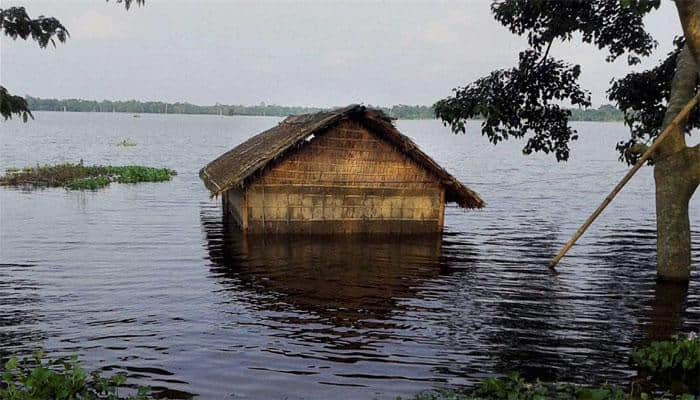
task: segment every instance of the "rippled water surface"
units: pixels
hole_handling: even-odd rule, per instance
[[[246,239],[223,225],[218,201],[210,198],[196,173],[204,164],[246,138],[279,122],[277,118],[157,115],[38,113],[27,125],[14,121],[0,124],[0,168],[67,161],[103,164],[133,163],[174,168],[180,173],[171,183],[117,185],[95,192],[71,192],[61,189],[26,191],[0,187],[0,359],[44,347],[50,357],[78,353],[90,368],[126,372],[134,383],[151,385],[170,397],[197,394],[205,398],[390,398],[431,388],[466,385],[486,375],[516,371],[553,380],[623,382],[636,373],[627,366],[628,351],[647,340],[700,329],[700,275],[696,272],[689,287],[657,284],[654,270],[655,248],[653,181],[650,169],[642,170],[561,264],[559,275],[548,272],[546,263],[625,172],[625,166],[617,162],[614,144],[628,133],[620,123],[577,123],[582,138],[574,144],[570,163],[557,164],[551,156],[522,156],[517,142],[494,147],[479,135],[454,136],[437,121],[398,121],[397,126],[488,202],[486,210],[468,212],[448,206],[445,233],[441,237],[399,240],[327,239]],[[700,252],[700,201],[691,204],[696,271]],[[138,146],[120,148],[114,144],[129,136]]]

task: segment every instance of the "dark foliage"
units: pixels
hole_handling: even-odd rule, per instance
[[[134,3],[140,6],[145,4],[145,0],[116,0],[116,3],[120,3],[125,5],[126,10],[129,10],[130,6]],[[105,0],[108,1],[110,0]]]
[[[11,118],[13,114],[17,114],[26,122],[29,117],[33,117],[26,101],[23,97],[9,94],[5,87],[0,86],[0,114],[6,119]]]
[[[38,43],[40,47],[44,48],[50,43],[55,46],[55,38],[64,43],[69,34],[66,28],[56,18],[40,16],[37,18],[31,18],[27,13],[24,7],[11,7],[7,9],[0,9],[0,29],[4,35],[8,36],[16,40],[18,37],[24,40],[30,38]]]
[[[41,16],[35,18],[31,18],[24,7],[12,7],[4,9],[0,8],[0,32],[5,35],[15,40],[19,38],[23,40],[31,39],[37,42],[42,49],[49,44],[56,45],[56,39],[60,42],[65,42],[69,36],[69,32],[57,18]],[[25,122],[31,114],[26,102],[22,97],[10,94],[5,87],[0,86],[0,114],[6,120],[15,115],[22,117]],[[141,5],[145,3],[145,0],[115,0],[120,3],[128,10],[133,3]]]
[[[482,132],[494,144],[511,137],[528,139],[522,151],[527,154],[539,151],[554,154],[559,162],[569,158],[569,142],[577,139],[576,131],[570,127],[571,113],[560,105],[567,104],[590,107],[589,95],[578,83],[581,67],[551,58],[549,54],[553,41],[571,41],[576,33],[583,41],[608,51],[607,61],[612,61],[625,54],[630,65],[638,63],[641,56],[648,56],[656,46],[656,42],[644,28],[643,17],[659,6],[660,0],[504,0],[493,2],[492,9],[495,19],[517,35],[526,35],[530,48],[520,53],[518,66],[507,70],[498,70],[462,88],[455,89],[453,95],[436,103],[436,115],[456,133],[465,133],[465,121],[479,114],[483,115]],[[630,97],[630,103],[618,103],[627,116],[632,116],[632,110],[646,110],[641,102],[633,103]]]
[[[55,18],[41,16],[33,19],[27,13],[24,7],[11,7],[6,9],[0,9],[0,30],[3,34],[16,40],[18,38],[25,40],[30,38],[38,43],[40,47],[44,48],[50,43],[55,46],[55,38],[62,42],[66,40],[69,34],[65,27]],[[5,87],[0,86],[0,114],[6,120],[14,115],[21,116],[25,122],[31,114],[24,98],[10,94]]]
[[[631,136],[629,140],[620,142],[616,146],[620,154],[620,159],[632,164],[639,158],[640,154],[628,151],[634,145],[640,143],[649,143],[661,133],[661,127],[671,93],[671,86],[677,58],[683,45],[683,41],[680,37],[676,42],[676,49],[669,54],[657,67],[647,71],[629,74],[624,78],[614,81],[608,92],[609,98],[617,103],[619,108],[623,111],[625,124],[630,128]],[[700,112],[696,109],[691,115],[686,126],[686,131],[700,127]]]
[[[549,57],[540,59],[540,54],[534,50],[520,52],[519,66],[509,70],[498,70],[466,87],[455,90],[454,96],[440,101],[435,105],[436,115],[452,127],[453,132],[465,132],[465,121],[479,115],[483,116],[482,131],[492,143],[496,144],[511,137],[520,138],[530,136],[523,150],[527,155],[534,151],[553,152],[558,160],[567,160],[569,155],[568,141],[577,139],[576,132],[567,124],[571,113],[554,102],[568,101],[572,104],[586,107],[590,106],[589,95],[578,86],[577,82],[580,72],[580,68]]]
[[[581,33],[583,42],[595,44],[600,49],[607,48],[609,52],[608,61],[612,61],[628,51],[628,63],[634,64],[639,62],[639,56],[648,56],[656,46],[656,42],[644,29],[643,16],[660,5],[660,0],[630,0],[626,1],[610,0],[507,0],[493,2],[492,11],[497,21],[519,36],[527,33],[529,44],[538,52],[555,40],[571,40],[574,33]]]

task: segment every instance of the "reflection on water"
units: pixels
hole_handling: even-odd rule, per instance
[[[552,274],[545,265],[626,169],[616,161],[615,143],[627,134],[622,124],[580,124],[581,134],[566,165],[538,156],[521,157],[518,142],[495,147],[474,137],[454,136],[436,121],[398,121],[399,128],[488,201],[488,208],[474,213],[447,206],[445,233],[438,237],[406,238],[245,238],[223,223],[219,200],[211,199],[196,174],[202,165],[251,135],[277,123],[278,119],[260,118],[144,115],[137,119],[118,114],[38,113],[32,123],[5,122],[0,130],[0,168],[84,158],[86,163],[167,165],[179,172],[171,183],[115,186],[96,192],[75,193],[56,188],[35,192],[0,188],[0,359],[44,347],[51,358],[77,353],[90,369],[126,373],[134,384],[150,385],[169,398],[197,394],[204,398],[405,398],[428,388],[467,385],[488,375],[519,371],[526,376],[580,383],[603,382],[626,384],[636,375],[627,362],[631,350],[653,339],[700,330],[700,277],[697,267],[690,285],[656,283],[653,178],[648,168],[641,171]],[[140,146],[115,149],[113,144],[128,135]],[[700,226],[698,201],[690,207],[693,226]],[[695,265],[700,254],[700,234],[693,232]]]
[[[387,236],[372,237],[358,236],[343,237],[285,236],[245,236],[232,224],[203,220],[213,273],[221,279],[222,286],[234,277],[245,288],[263,295],[275,295],[275,302],[269,306],[277,308],[281,302],[302,312],[318,316],[338,326],[357,326],[370,320],[382,321],[398,308],[400,299],[417,297],[418,288],[424,281],[438,276],[442,270],[440,256],[441,237],[437,235],[417,236],[405,239]],[[239,284],[229,289],[241,290]]]
[[[667,340],[679,332],[683,321],[687,305],[688,287],[688,283],[684,282],[676,282],[658,281],[655,287],[653,300],[651,308],[651,316],[646,341]]]

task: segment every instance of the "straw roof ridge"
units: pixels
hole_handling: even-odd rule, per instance
[[[200,177],[213,196],[235,187],[244,187],[267,166],[274,161],[283,158],[288,152],[306,144],[311,135],[321,134],[342,120],[351,119],[363,125],[370,130],[378,133],[404,154],[427,170],[437,176],[446,189],[446,201],[453,202],[465,208],[483,208],[485,204],[478,194],[465,186],[422,151],[418,147],[412,140],[399,132],[385,113],[380,110],[368,108],[362,105],[355,104],[343,108],[315,113],[287,117],[276,126],[249,139],[219,157],[200,170]]]

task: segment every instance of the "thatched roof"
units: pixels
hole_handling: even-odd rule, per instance
[[[211,162],[200,171],[200,177],[214,196],[235,187],[245,187],[270,163],[283,157],[289,152],[307,143],[306,138],[313,134],[319,134],[345,119],[356,121],[394,145],[399,151],[436,176],[445,187],[447,202],[454,202],[465,208],[482,208],[485,204],[478,194],[462,184],[417,147],[413,141],[398,131],[393,125],[389,117],[379,110],[371,109],[361,105],[353,105],[330,111],[288,117],[276,126],[249,139]]]

